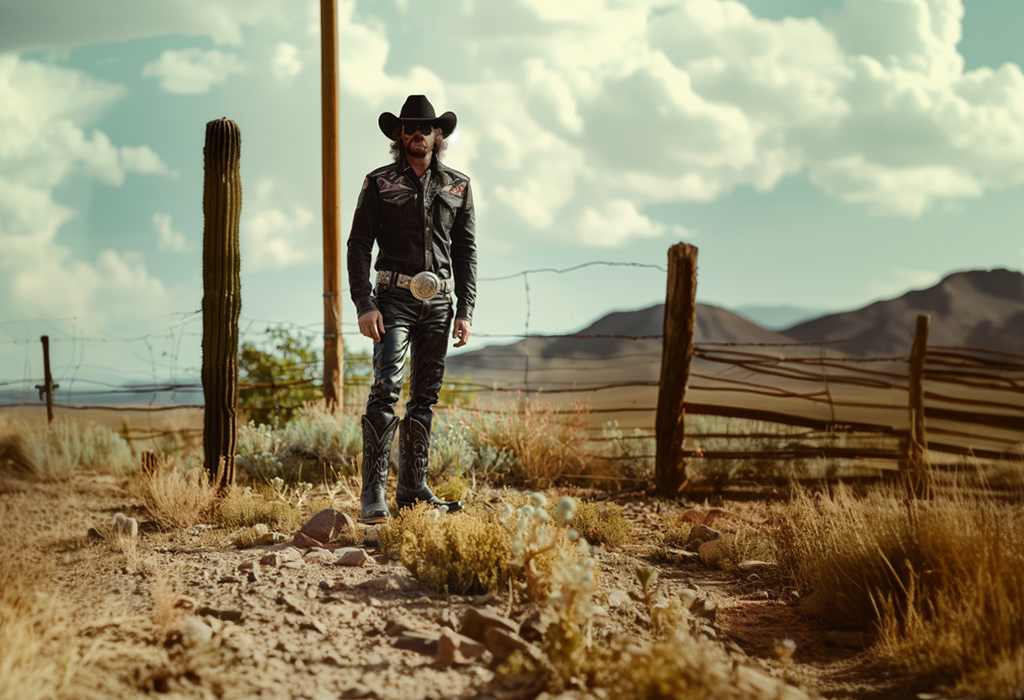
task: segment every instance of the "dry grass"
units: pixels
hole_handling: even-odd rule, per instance
[[[841,486],[823,497],[801,492],[784,508],[783,519],[775,534],[779,561],[790,568],[805,592],[813,591],[833,614],[833,623],[852,626],[868,624],[877,631],[876,654],[908,674],[959,687],[965,691],[992,698],[1016,698],[1024,687],[1024,509],[955,486],[928,500],[908,499],[898,487],[877,488],[860,499]]]
[[[560,409],[552,402],[544,403],[526,398],[519,403],[511,402],[495,403],[496,413],[484,413],[477,411],[467,411],[463,419],[471,424],[471,432],[478,443],[499,451],[504,450],[513,456],[504,473],[499,475],[511,483],[543,488],[553,485],[560,476],[570,470],[577,470],[585,466],[587,405],[577,402],[572,409]]]
[[[135,498],[139,500],[157,523],[167,527],[190,527],[210,519],[213,514],[217,498],[217,487],[211,483],[206,472],[199,467],[184,471],[173,467],[169,462],[165,462],[163,467],[152,473],[142,473],[128,483],[127,490]]]
[[[58,420],[51,425],[22,422],[6,423],[0,432],[0,468],[48,481],[66,480],[80,469],[121,476],[133,470],[136,466],[129,444],[112,430],[103,426]]]
[[[508,531],[495,515],[480,516],[468,513],[434,516],[425,503],[403,511],[379,528],[379,542],[384,552],[399,551],[403,565],[429,591],[457,594],[475,594],[501,591],[507,589],[509,573],[508,561],[511,556],[511,538]]]
[[[289,532],[301,526],[300,518],[301,514],[288,503],[268,501],[265,496],[247,487],[244,488],[236,485],[227,490],[217,507],[217,522],[228,529],[246,528],[262,524],[271,529],[282,532]]]
[[[603,545],[613,548],[635,541],[635,532],[633,526],[622,514],[622,507],[615,504],[599,504],[589,501],[577,501],[575,515],[568,522],[569,526],[576,530],[590,544]],[[549,506],[550,514],[554,516],[554,504]]]

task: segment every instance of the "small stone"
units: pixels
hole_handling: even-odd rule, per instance
[[[490,628],[495,627],[502,628],[514,634],[518,634],[520,626],[512,620],[485,609],[469,608],[465,614],[459,629],[460,634],[477,641],[486,644],[486,631]]]
[[[269,553],[263,556],[260,560],[260,565],[263,566],[278,567],[282,562],[282,558],[281,553]]]
[[[255,571],[249,571],[247,574],[247,583],[254,583],[258,581],[258,577]]]
[[[242,572],[254,570],[256,563],[251,560],[240,563],[237,569]]]
[[[318,584],[318,588],[323,591],[328,591],[332,590],[332,586],[329,582],[325,580],[321,580]]]
[[[467,663],[467,660],[460,651],[459,646],[458,634],[447,628],[442,628],[440,637],[438,638],[435,656],[435,661],[440,664],[449,666]]]
[[[285,569],[300,569],[304,566],[302,560],[298,560],[296,561],[291,561],[285,562],[281,564],[280,568]]]
[[[608,608],[614,608],[621,607],[629,604],[631,600],[626,592],[619,589],[612,589],[608,594]]]
[[[190,648],[211,641],[213,636],[213,629],[204,623],[200,618],[193,616],[189,616],[183,622],[180,629],[182,637],[182,642],[185,646]]]
[[[720,533],[705,525],[701,524],[693,527],[688,538],[686,547],[697,551],[700,545],[708,541],[720,538]]]
[[[737,568],[745,572],[753,572],[758,571],[776,566],[773,562],[762,561],[758,560],[747,560],[740,562],[737,566]]]
[[[371,697],[374,694],[372,690],[366,686],[361,684],[356,684],[341,693],[341,697],[347,700],[349,699],[358,700]]]
[[[436,655],[438,645],[439,635],[430,633],[410,631],[402,634],[395,640],[394,645],[396,648],[413,651],[423,654],[432,656]]]
[[[329,542],[340,534],[345,529],[355,529],[355,524],[351,517],[345,513],[332,508],[326,508],[313,515],[300,529],[296,536],[296,540],[301,535],[322,543]]]
[[[299,624],[299,629],[308,629],[316,631],[323,635],[327,635],[327,627],[317,619],[312,617],[309,617]]]
[[[292,541],[292,546],[303,549],[322,548],[325,544],[321,541],[313,538],[300,531],[294,537]]]
[[[486,627],[484,644],[493,656],[494,663],[499,664],[505,661],[514,653],[519,651],[529,658],[539,660],[541,654],[534,646],[515,633],[504,627],[496,626]]]
[[[316,598],[318,594],[318,588],[310,586],[305,590],[305,594],[306,598],[312,600]]]
[[[698,553],[703,563],[710,568],[719,568],[722,558],[722,554],[716,540],[709,540],[700,544],[698,548]]]
[[[113,529],[114,533],[134,538],[138,537],[139,528],[136,519],[128,517],[119,512],[113,516]]]
[[[332,563],[339,566],[351,566],[353,567],[362,566],[370,559],[368,554],[362,548],[342,548],[336,551]]]
[[[236,609],[217,609],[209,607],[203,607],[197,611],[200,616],[209,617],[224,621],[228,621],[236,623],[240,622],[244,617],[244,612]]]
[[[324,549],[314,549],[307,553],[304,558],[307,561],[328,563],[333,561],[335,557],[334,553]]]
[[[218,579],[217,584],[224,584],[239,583],[238,579],[232,576],[223,576]]]
[[[388,574],[388,575],[377,577],[360,583],[356,588],[383,591],[403,591],[416,590],[419,586],[418,582],[407,576],[396,574]]]

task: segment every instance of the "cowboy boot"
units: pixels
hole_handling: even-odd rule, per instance
[[[449,513],[461,510],[462,506],[459,501],[445,502],[436,497],[426,484],[429,461],[429,431],[419,420],[406,416],[401,423],[399,445],[399,471],[396,498],[399,508],[411,507],[419,502],[426,502],[436,507],[446,506]]]
[[[373,524],[386,521],[390,516],[386,503],[386,485],[389,472],[389,458],[391,447],[399,421],[397,417],[393,418],[379,435],[370,420],[364,414],[362,418],[363,438],[362,484],[361,493],[362,523]]]

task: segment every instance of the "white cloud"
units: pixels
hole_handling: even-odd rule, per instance
[[[246,270],[253,272],[285,268],[306,262],[310,257],[313,249],[312,232],[309,227],[314,218],[312,212],[300,205],[280,206],[277,183],[269,177],[256,184],[255,213],[247,215],[244,209],[241,227],[241,261]]]
[[[925,270],[912,270],[896,268],[890,270],[888,276],[884,279],[871,280],[868,287],[869,296],[874,299],[889,298],[903,294],[909,289],[917,289],[930,287],[940,281],[941,276],[938,272]]]
[[[153,225],[158,238],[157,243],[158,249],[162,251],[175,252],[185,252],[192,249],[192,245],[187,240],[182,232],[174,230],[172,224],[172,218],[171,214],[158,212],[153,214]]]
[[[174,94],[196,95],[208,92],[213,85],[225,82],[230,75],[245,73],[246,69],[235,54],[214,50],[205,51],[197,48],[180,50],[165,50],[158,59],[144,66],[141,76],[160,78],[160,87],[166,92]]]
[[[639,212],[633,203],[627,200],[617,199],[602,204],[597,207],[587,207],[579,220],[578,233],[580,243],[597,247],[616,247],[624,245],[634,238],[656,238],[671,232],[675,237],[692,239],[696,237],[696,233],[677,225],[670,226],[660,222],[653,221]]]
[[[651,204],[678,201],[710,202],[744,185],[767,193],[785,177],[803,173],[829,196],[881,216],[917,217],[938,206],[945,208],[1024,182],[1024,75],[1016,64],[966,71],[957,49],[963,14],[962,0],[857,0],[819,18],[764,20],[733,0],[678,0],[668,3],[581,3],[516,0],[500,4],[468,0],[441,6],[418,22],[415,33],[375,6],[342,2],[340,28],[344,45],[352,48],[342,62],[342,90],[371,110],[395,109],[408,92],[425,92],[440,109],[453,108],[460,116],[458,155],[482,184],[481,192],[504,210],[501,219],[524,224],[537,235],[577,236],[585,216],[590,223],[606,215],[611,202],[628,202],[636,213]],[[623,214],[620,233],[587,240],[620,242],[636,236],[665,235],[670,229]],[[445,28],[466,39],[440,48],[430,40]]]
[[[287,42],[282,42],[277,45],[273,56],[271,60],[271,70],[276,77],[281,80],[287,80],[296,76],[303,70],[303,64],[299,57],[299,50],[295,45]]]
[[[77,211],[53,200],[53,189],[79,175],[120,187],[129,173],[173,175],[157,154],[145,146],[128,147],[114,145],[102,131],[94,130],[87,134],[83,127],[125,94],[123,88],[92,79],[80,72],[19,59],[11,55],[0,55],[0,307],[9,314],[28,317],[81,315],[83,327],[100,328],[136,313],[148,315],[162,311],[169,297],[161,280],[151,277],[138,254],[103,250],[92,263],[74,259],[69,249],[55,241],[60,227],[77,215]]]
[[[141,3],[137,0],[104,0],[100,2],[82,2],[78,0],[33,0],[19,3],[16,11],[7,11],[0,26],[0,52],[43,48],[62,49],[88,45],[127,41],[132,39],[173,34],[210,37],[218,45],[240,46],[243,42],[243,28],[268,21],[286,22],[293,13],[290,3],[282,3],[278,0],[165,0]]]

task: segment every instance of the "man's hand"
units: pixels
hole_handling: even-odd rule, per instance
[[[454,344],[455,349],[466,345],[471,335],[471,323],[467,319],[461,318],[457,318],[454,323],[452,338],[459,341]]]
[[[362,335],[373,339],[380,342],[380,336],[385,333],[385,328],[382,315],[379,310],[371,310],[359,316],[358,321],[359,328]]]

